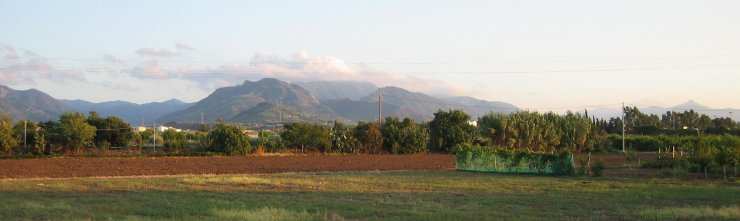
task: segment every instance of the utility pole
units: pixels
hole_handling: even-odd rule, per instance
[[[378,96],[378,115],[379,125],[382,125],[382,94],[379,93]]]
[[[734,124],[736,123],[735,122],[732,117],[733,112],[731,111],[729,111],[729,115],[730,123],[731,127],[734,128],[738,126]]]
[[[282,107],[279,102],[278,106],[279,114],[279,123],[281,123],[282,125],[283,121],[282,119],[283,113]]]
[[[28,150],[27,147],[27,120],[24,120],[24,150]]]
[[[626,115],[624,105],[624,103],[622,103],[622,113],[623,111],[622,117],[623,125],[622,141],[622,149],[623,153],[626,153],[625,148],[625,138],[626,126],[625,128],[626,122],[626,118],[625,120]]]
[[[155,153],[156,151],[156,131],[157,133],[156,127],[156,123],[157,122],[153,123],[153,149]]]

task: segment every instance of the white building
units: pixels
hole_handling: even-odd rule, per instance
[[[468,120],[468,124],[472,125],[477,127],[477,121],[473,120],[469,121]]]
[[[160,125],[161,126],[157,126],[156,129],[159,132],[163,132],[167,130],[173,130],[177,132],[181,132],[183,130],[179,129],[176,129],[178,128],[164,126]]]

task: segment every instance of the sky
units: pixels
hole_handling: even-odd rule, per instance
[[[380,86],[397,86],[438,96],[466,96],[508,102],[523,108],[592,107],[601,105],[642,104],[670,106],[692,100],[713,108],[740,108],[740,1],[629,1],[431,1],[427,0],[285,1],[18,1],[0,0],[0,83],[15,89],[35,88],[61,99],[81,99],[95,102],[122,100],[140,103],[177,99],[195,103],[218,88],[271,77],[293,82],[331,80],[367,81]]]

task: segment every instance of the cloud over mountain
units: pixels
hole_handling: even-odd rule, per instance
[[[295,82],[302,81],[363,81],[370,82],[379,86],[403,86],[412,90],[433,93],[443,93],[453,95],[461,95],[470,93],[467,89],[453,85],[443,81],[432,80],[401,73],[390,73],[375,69],[366,64],[358,63],[349,64],[339,58],[328,55],[321,55],[313,56],[304,51],[296,53],[289,57],[283,57],[268,53],[255,53],[248,63],[235,63],[223,64],[213,68],[187,68],[179,67],[177,71],[179,77],[198,83],[201,87],[210,89],[220,87],[233,85],[246,79],[251,80],[273,77]]]
[[[13,46],[0,44],[0,53],[5,52],[4,59],[0,64],[0,84],[11,85],[28,84],[32,84],[39,79],[45,79],[55,81],[63,81],[70,80],[86,82],[86,77],[83,71],[74,69],[64,70],[56,68],[46,59],[40,57],[34,53],[26,50],[26,57],[19,57],[17,51]]]

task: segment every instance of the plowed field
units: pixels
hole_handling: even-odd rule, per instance
[[[454,169],[455,165],[454,155],[436,154],[416,154],[414,155],[307,155],[273,156],[212,157],[168,157],[146,158],[76,158],[72,157],[31,159],[16,159],[0,160],[0,179],[31,178],[61,178],[107,176],[141,176],[164,175],[193,174],[233,174],[256,173],[269,173],[299,171],[349,171],[372,170],[443,170]]]

